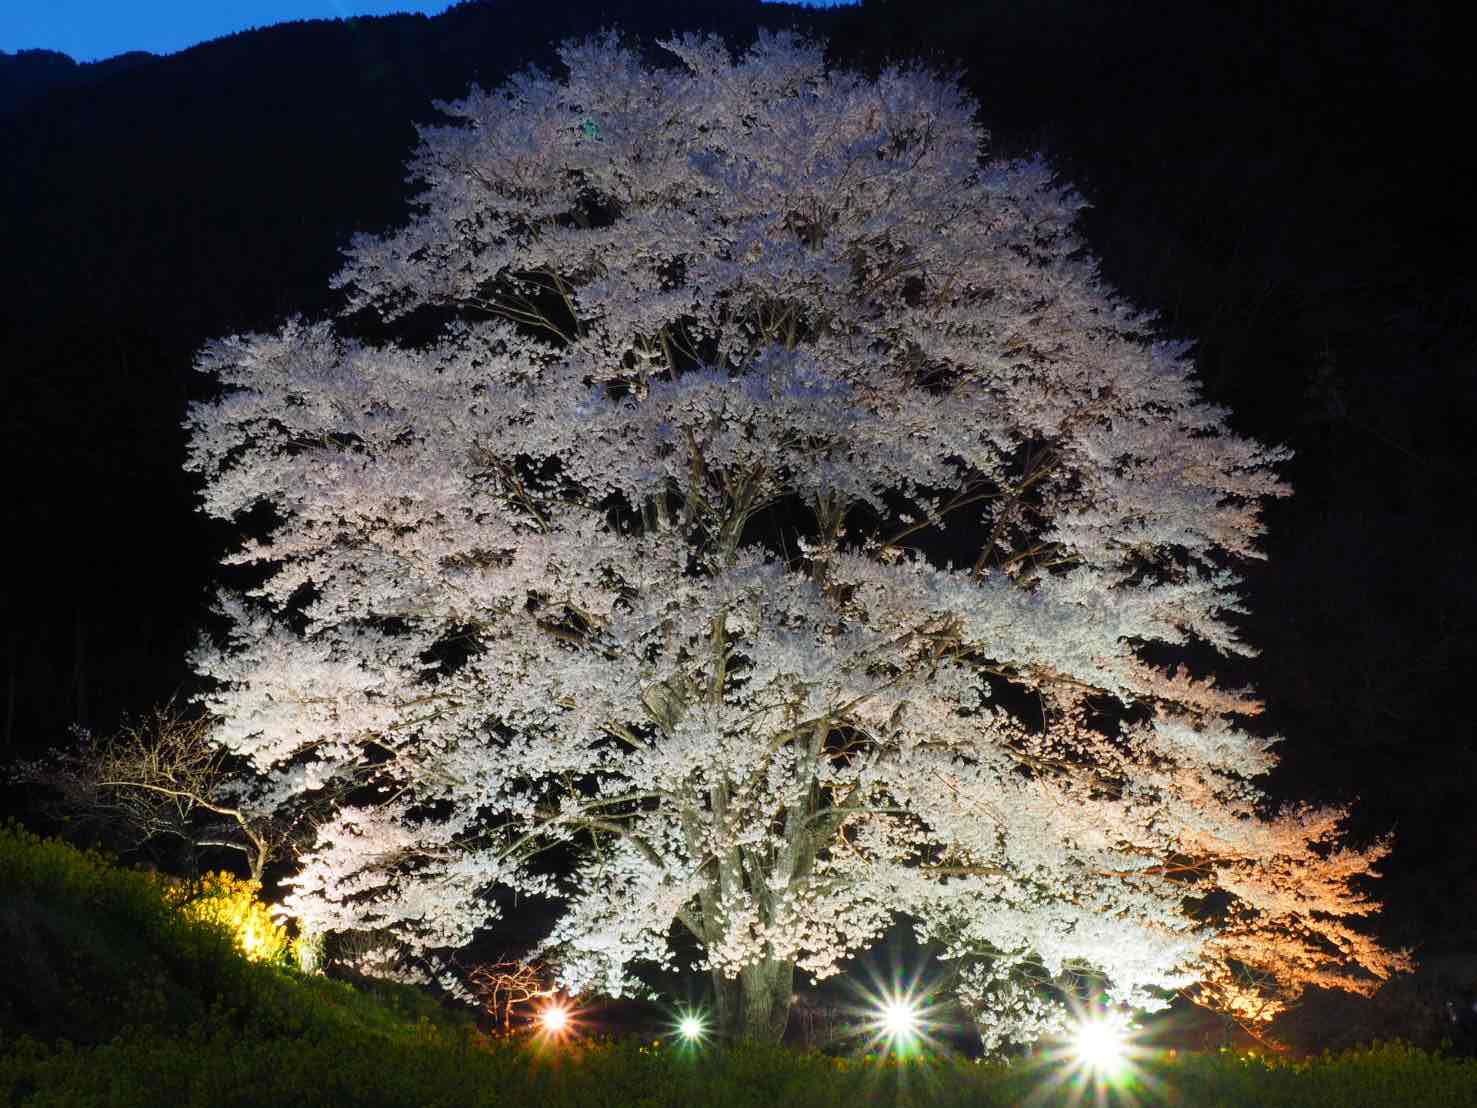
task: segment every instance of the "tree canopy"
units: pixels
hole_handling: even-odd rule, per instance
[[[1017,970],[1098,975],[1113,1000],[1151,1008],[1186,988],[1250,1016],[1310,983],[1365,987],[1401,964],[1349,925],[1372,907],[1356,887],[1383,852],[1339,849],[1339,810],[1268,813],[1255,780],[1273,765],[1272,742],[1244,729],[1260,705],[1174,663],[1250,652],[1235,628],[1239,562],[1257,556],[1260,501],[1287,491],[1275,472],[1284,452],[1238,436],[1199,394],[1187,352],[1106,286],[1073,223],[1082,202],[1039,160],[985,162],[975,106],[952,79],[912,66],[869,76],[827,68],[819,45],[767,33],[737,59],[716,38],[680,37],[662,44],[678,65],[652,66],[612,35],[563,46],[564,80],[534,70],[441,107],[451,122],[423,130],[409,173],[424,186],[405,228],[355,239],[336,283],[347,299],[341,317],[213,342],[198,360],[223,395],[191,410],[189,468],[204,477],[206,511],[255,529],[230,562],[260,567],[260,585],[222,600],[230,640],[198,652],[221,742],[272,780],[272,804],[332,785],[347,796],[302,856],[289,905],[312,929],[389,928],[414,947],[460,946],[494,919],[493,888],[561,899],[567,909],[541,949],[569,988],[622,992],[640,963],[711,971],[720,1017],[733,1032],[771,1038],[783,1030],[795,970],[821,978],[903,917],[957,961],[988,1038],[1048,1026],[1050,1009]],[[376,316],[394,338],[358,338]]]

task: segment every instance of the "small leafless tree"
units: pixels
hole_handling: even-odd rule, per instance
[[[473,988],[487,1010],[506,1032],[510,1030],[513,1013],[519,1006],[556,995],[559,991],[542,963],[519,960],[508,960],[474,966],[469,976]]]
[[[64,819],[92,825],[131,850],[157,840],[174,840],[188,847],[192,862],[199,848],[214,847],[238,851],[245,856],[252,880],[260,881],[267,862],[282,848],[291,828],[282,822],[251,811],[241,803],[242,785],[231,755],[211,742],[209,717],[192,716],[170,703],[137,722],[126,722],[115,735],[100,738],[78,727],[74,747],[15,766],[15,781],[46,790],[37,803]]]

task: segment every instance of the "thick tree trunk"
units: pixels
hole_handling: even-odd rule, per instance
[[[717,1022],[724,1036],[733,1040],[745,1039],[758,1042],[775,1043],[780,1041],[786,1029],[792,997],[794,966],[792,962],[765,961],[743,969],[736,979],[725,978],[715,972],[713,978],[715,993]]]

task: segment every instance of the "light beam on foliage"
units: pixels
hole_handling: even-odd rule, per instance
[[[292,945],[285,928],[273,920],[271,908],[259,900],[260,886],[257,882],[238,878],[226,872],[204,874],[196,884],[184,883],[171,887],[168,896],[188,917],[218,924],[230,933],[236,946],[249,960],[274,961],[290,952]]]

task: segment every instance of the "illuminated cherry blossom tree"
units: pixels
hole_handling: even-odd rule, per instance
[[[1369,906],[1351,887],[1380,853],[1335,852],[1338,812],[1261,816],[1270,744],[1236,726],[1255,703],[1162,664],[1175,648],[1239,654],[1236,561],[1256,556],[1259,500],[1286,492],[1273,470],[1283,454],[1231,433],[1224,412],[1200,399],[1185,352],[1105,286],[1072,223],[1081,203],[1040,160],[983,163],[974,106],[954,82],[911,67],[863,75],[827,69],[820,47],[778,34],[736,60],[712,38],[664,42],[673,65],[653,68],[611,36],[563,47],[564,81],[533,70],[442,108],[451,124],[423,129],[409,172],[425,186],[404,229],[355,239],[337,283],[348,299],[342,318],[214,342],[199,360],[223,393],[192,411],[190,468],[204,478],[206,511],[256,529],[229,562],[260,567],[261,587],[222,600],[230,640],[199,651],[221,744],[300,791],[355,784],[303,857],[289,905],[312,929],[383,928],[422,948],[463,944],[495,918],[491,889],[560,898],[567,909],[541,948],[567,989],[621,993],[639,964],[710,971],[722,1023],[733,1033],[772,1039],[784,1029],[794,974],[828,976],[902,917],[973,967],[964,977],[987,1026],[1040,1025],[1039,997],[1009,993],[1010,967],[1028,962],[1052,976],[1088,966],[1122,1002],[1151,1007],[1261,950],[1297,982],[1380,978],[1398,962],[1346,926]],[[369,312],[402,339],[377,345],[351,337]]]

